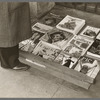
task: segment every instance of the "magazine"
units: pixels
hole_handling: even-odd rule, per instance
[[[36,31],[44,33],[50,32],[48,31],[52,30],[53,27],[46,25],[38,22],[32,26],[32,31]]]
[[[98,61],[88,57],[83,56],[83,57],[80,58],[77,65],[76,64],[75,70],[87,75],[88,76],[94,78],[95,78],[100,70],[100,63]]]
[[[89,26],[88,26],[79,34],[86,37],[87,38],[94,39],[97,35],[99,33],[100,29],[95,27]]]
[[[70,57],[72,56],[62,51],[57,57],[55,60],[55,62],[56,62],[64,66],[70,68],[74,68],[72,67],[76,64],[77,60],[75,57]]]
[[[55,27],[53,26],[55,26],[64,18],[63,15],[60,15],[56,14],[56,11],[55,13],[51,11],[52,12],[50,12],[39,21],[42,22],[42,23],[47,25]]]
[[[79,35],[75,35],[64,48],[65,48],[64,51],[69,54],[73,57],[77,58],[78,59],[85,54],[89,47],[92,45],[93,41],[91,40],[89,40]]]
[[[23,50],[21,49],[30,42],[30,39],[26,39],[28,40],[25,40],[19,43],[19,49]]]
[[[57,28],[63,30],[74,34],[74,35],[78,33],[82,28],[85,24],[85,20],[78,18],[77,18],[67,15],[61,22],[56,25]]]
[[[52,61],[56,58],[61,51],[61,49],[60,48],[56,46],[43,41],[40,41],[37,45],[32,53],[39,56]]]
[[[53,29],[42,37],[41,36],[41,40],[45,41],[46,42],[50,43],[57,46],[61,49],[63,50],[63,48],[70,40],[74,35],[68,32],[59,30],[60,29],[54,28]]]
[[[40,39],[44,34],[44,33],[36,31],[32,31],[33,34],[31,38],[26,40],[19,43],[19,48],[24,51],[28,51],[28,52],[32,53],[36,45],[39,43]]]
[[[94,42],[91,46],[87,52],[87,55],[86,56],[99,60],[100,60],[100,33],[99,33]]]

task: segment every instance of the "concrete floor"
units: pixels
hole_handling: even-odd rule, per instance
[[[92,86],[91,87],[89,90],[86,90],[70,83],[63,80],[57,78],[53,76],[46,73],[40,71],[32,67],[27,71],[17,71],[4,69],[0,67],[0,98],[92,98],[96,97],[96,98],[100,97],[99,95],[100,91],[99,89],[100,85],[97,81],[97,84]]]

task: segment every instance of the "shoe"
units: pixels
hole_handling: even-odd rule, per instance
[[[28,65],[20,62],[19,65],[16,66],[12,69],[15,70],[24,70],[24,71],[29,69],[31,67]]]

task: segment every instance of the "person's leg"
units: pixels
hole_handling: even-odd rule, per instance
[[[17,65],[19,64],[19,59],[18,61],[19,56],[18,45],[17,46],[6,48],[0,48],[0,55],[1,63],[1,67],[8,68],[12,68]]]
[[[18,44],[17,46],[6,48],[0,48],[0,55],[1,67],[6,68],[14,69],[17,70],[18,69],[19,70],[24,69],[28,69],[29,67],[29,66],[20,62],[18,58],[19,58],[19,51]]]

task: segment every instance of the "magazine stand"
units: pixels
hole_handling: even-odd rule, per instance
[[[55,62],[52,62],[47,60],[35,55],[33,55],[30,53],[22,51],[20,51],[20,61],[21,61],[37,69],[50,74],[56,77],[69,82],[81,87],[86,88],[84,89],[89,89],[90,86],[94,83],[94,79],[84,74],[69,68],[63,66]],[[53,10],[52,8],[52,12],[55,13],[56,13],[62,16],[62,17],[67,15],[71,15],[75,17],[79,17],[85,20],[86,20],[87,23],[85,24],[92,26],[90,25],[97,27],[99,27],[100,23],[100,21],[94,19],[99,19],[100,16],[98,15],[97,15],[90,13],[80,11],[73,9],[66,8],[62,6],[55,6]],[[41,19],[40,21],[42,21]]]

